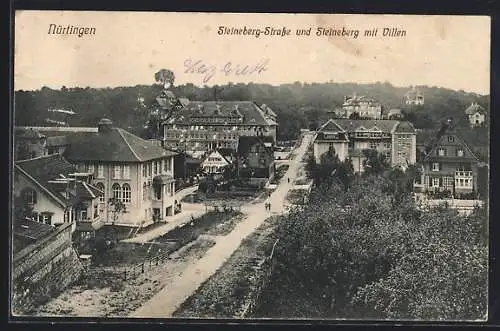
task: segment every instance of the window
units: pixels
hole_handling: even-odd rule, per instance
[[[443,148],[439,148],[438,151],[438,156],[445,156],[446,154],[446,150]]]
[[[439,178],[435,177],[437,178],[433,178],[432,181],[432,186],[435,187],[439,187]]]
[[[42,213],[41,218],[42,218],[42,222],[46,224],[51,225],[51,221],[52,215],[49,213]]]
[[[89,164],[88,167],[88,172],[90,173],[94,173],[95,169],[94,171],[94,164]]]
[[[377,149],[378,145],[378,143],[373,141],[371,141],[370,144],[370,148],[373,149]]]
[[[121,168],[119,165],[115,165],[113,168],[113,177],[114,179],[118,179],[120,178],[120,174]]]
[[[95,205],[94,206],[94,215],[93,217],[95,218],[99,216],[99,209],[97,204]]]
[[[105,192],[105,188],[104,184],[99,182],[95,185],[96,187],[97,188],[102,191]],[[104,201],[105,203],[105,194],[104,194],[99,197],[99,202],[103,203]]]
[[[448,136],[448,141],[450,142],[454,142],[455,138],[454,140],[454,136]]]
[[[141,165],[142,167],[142,175],[143,177],[147,177],[147,164],[143,164]]]
[[[164,167],[164,171],[165,173],[170,171],[169,167],[170,159],[167,159],[163,161]]]
[[[432,166],[432,171],[439,171],[440,169],[439,163],[433,163]]]
[[[131,201],[131,189],[129,184],[125,183],[122,187],[122,199],[123,203],[130,203]]]
[[[119,184],[118,183],[114,183],[112,187],[113,193],[113,197],[118,200],[121,200],[121,188]]]
[[[147,165],[148,169],[148,176],[151,177],[152,175],[152,163],[148,163]]]
[[[21,193],[23,201],[26,203],[31,204],[36,204],[37,202],[37,195],[36,191],[30,188],[25,188]]]
[[[104,166],[102,165],[98,165],[98,178],[104,178]]]
[[[143,199],[144,201],[147,200],[148,192],[148,188],[146,183],[144,181],[143,186]]]
[[[124,165],[123,168],[123,178],[126,179],[130,179],[130,166],[126,165]]]
[[[458,149],[457,152],[457,156],[459,157],[463,157],[464,155],[464,150],[462,149]]]
[[[444,177],[443,180],[443,186],[447,188],[453,187],[453,177]]]

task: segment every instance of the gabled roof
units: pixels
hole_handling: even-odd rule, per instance
[[[416,132],[413,126],[410,122],[405,121],[389,120],[376,120],[366,119],[362,120],[342,119],[336,119],[332,120],[343,129],[348,132],[356,132],[359,128],[363,127],[369,131],[373,130],[374,128],[386,133],[399,132],[415,133]]]
[[[73,161],[91,161],[114,162],[142,162],[159,158],[176,155],[176,153],[153,144],[125,130],[118,128],[112,127],[106,132],[86,134],[85,139],[75,139],[67,149],[64,154],[67,159]]]
[[[318,132],[344,132],[345,130],[337,124],[334,120],[330,119],[318,129]]]
[[[486,111],[486,109],[480,105],[474,102],[465,110],[465,113],[468,115],[472,115],[476,113],[477,112],[483,113],[483,115]]]
[[[446,128],[441,134],[438,139],[435,139],[428,152],[424,157],[424,161],[430,161],[438,159],[449,159],[470,160],[479,161],[478,157],[474,153],[462,137],[458,133],[455,129],[451,128]],[[463,148],[465,153],[463,157],[458,157],[454,155],[436,156],[437,149],[443,147],[453,147],[451,148],[459,147]],[[454,137],[453,142],[448,139],[449,135]]]
[[[218,150],[214,150],[207,155],[203,162],[207,161],[209,157],[210,157],[214,154],[217,154],[221,156],[226,163],[230,164],[233,162],[229,159],[231,159],[231,156],[235,153],[230,149],[216,149]]]
[[[255,145],[255,144],[259,144],[266,148],[264,149],[270,153],[273,153],[273,148],[271,147],[266,147],[265,143],[267,142],[269,143],[273,143],[273,139],[272,137],[264,136],[240,136],[238,142],[238,148],[237,152],[239,155],[243,155],[248,153],[251,147]]]
[[[57,178],[61,178],[61,174],[66,176],[76,171],[76,168],[59,154],[55,154],[51,155],[25,160],[15,162],[15,168],[33,181],[60,205],[64,207],[71,205],[71,200],[66,198],[55,185],[48,182]]]

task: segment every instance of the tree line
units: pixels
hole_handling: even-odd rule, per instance
[[[355,176],[347,162],[340,162],[335,155],[327,155],[332,162],[327,167],[311,168],[317,185],[307,205],[280,218],[276,226],[276,235],[280,240],[275,252],[276,267],[268,290],[262,294],[262,303],[257,315],[263,317],[295,317],[383,319],[458,320],[484,319],[487,311],[488,267],[488,221],[486,209],[477,207],[470,216],[462,216],[445,205],[432,208],[421,208],[411,194],[412,177],[416,175],[411,168],[404,171],[386,167],[383,160],[375,155],[367,155],[366,172],[361,176]]]
[[[219,86],[196,86],[192,84],[174,85],[175,75],[169,70],[155,74],[155,79],[159,84],[109,88],[69,88],[53,89],[46,87],[33,91],[19,90],[15,92],[15,125],[43,125],[48,108],[62,108],[72,110],[78,114],[68,119],[69,125],[80,126],[95,126],[98,120],[105,116],[110,118],[118,125],[140,135],[144,133],[148,118],[148,110],[155,105],[155,99],[166,86],[178,97],[182,97],[197,101],[222,100],[232,101],[241,100],[251,100],[261,104],[267,104],[277,113],[279,125],[279,140],[292,140],[297,138],[301,128],[317,128],[334,115],[330,112],[342,105],[345,96],[353,94],[372,96],[381,102],[386,109],[398,108],[403,110],[409,120],[418,128],[434,130],[444,117],[454,117],[460,127],[467,127],[464,111],[474,100],[489,110],[489,96],[485,96],[437,87],[420,87],[425,96],[425,106],[409,107],[404,105],[403,98],[408,88],[396,87],[388,83],[363,84],[345,83],[304,83],[298,82],[282,85],[230,83]]]

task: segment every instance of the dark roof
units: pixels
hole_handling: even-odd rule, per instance
[[[38,240],[47,236],[56,230],[53,226],[46,224],[33,221],[29,220],[16,220],[13,224],[13,229],[14,235],[29,239],[33,241]]]
[[[190,101],[184,108],[173,117],[167,121],[167,123],[186,124],[192,124],[191,117],[241,117],[243,121],[238,124],[251,125],[277,125],[275,121],[271,118],[272,114],[269,112],[270,116],[266,116],[265,110],[264,110],[255,103],[250,101]]]
[[[265,146],[265,143],[268,142],[272,143],[273,142],[273,138],[272,137],[264,136],[240,136],[238,142],[238,148],[237,152],[240,156],[241,155],[247,154],[251,147],[255,145],[256,144],[260,144],[265,147],[266,147],[265,150],[272,154],[273,150],[273,147],[269,148]]]
[[[371,97],[365,96],[359,96],[353,95],[355,96],[348,96],[343,104],[343,106],[357,105],[358,104],[362,102],[364,102],[372,104],[378,106],[380,106],[380,102]]]
[[[44,134],[42,134],[37,130],[33,128],[23,129],[19,128],[15,128],[15,135],[17,138],[34,139],[38,139],[46,137]]]
[[[361,120],[345,119],[334,119],[332,121],[344,130],[348,132],[352,132],[366,130],[371,130],[377,128],[386,133],[399,132],[416,133],[415,129],[411,123],[407,121],[387,120],[373,120],[365,119]]]
[[[453,127],[449,127],[439,133],[440,135],[433,142],[428,149],[428,152],[424,158],[424,161],[437,161],[441,160],[456,161],[479,161],[478,157],[473,152],[465,141]],[[436,150],[441,147],[451,151],[444,156],[438,156]],[[457,148],[462,148],[464,151],[464,157],[459,157],[453,153]],[[451,141],[447,138],[451,136],[455,138]]]
[[[104,192],[92,185],[84,182],[78,181],[77,183],[76,181],[75,193],[78,198],[89,199],[94,199],[97,197],[104,195]]]
[[[468,115],[472,115],[476,113],[477,112],[483,113],[484,114],[486,110],[485,109],[485,108],[478,104],[474,102],[465,110],[465,113]]]
[[[87,134],[84,139],[75,139],[63,154],[71,161],[92,161],[115,162],[141,162],[164,157],[176,155],[176,153],[155,145],[120,128],[111,127],[108,131],[100,133],[95,133]]]
[[[318,129],[318,132],[342,132],[345,130],[337,124],[337,123],[330,119]]]
[[[52,155],[40,157],[16,162],[15,166],[19,168],[24,172],[31,177],[49,193],[54,198],[58,199],[60,203],[66,206],[71,204],[71,201],[66,198],[54,184],[48,182],[57,178],[61,178],[61,174],[67,177],[68,174],[76,172],[76,168],[62,156],[58,154],[54,154]]]
[[[47,140],[46,142],[47,146],[63,146],[68,144],[68,141],[66,136],[65,135],[62,135],[58,136],[47,136]]]
[[[226,157],[231,156],[235,154],[235,150],[231,148],[218,148],[217,151],[224,157]]]

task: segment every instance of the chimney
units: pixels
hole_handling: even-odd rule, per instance
[[[110,132],[113,127],[113,123],[110,119],[104,118],[100,120],[98,124],[98,132],[101,134],[105,133]]]

